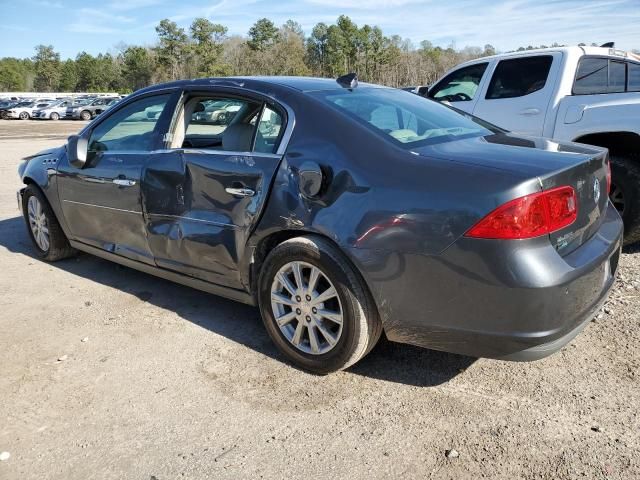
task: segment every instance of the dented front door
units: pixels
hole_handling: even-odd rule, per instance
[[[239,261],[243,255],[247,239],[259,217],[268,195],[271,182],[281,159],[280,155],[261,153],[233,154],[222,152],[188,149],[180,149],[154,153],[144,172],[143,195],[149,244],[159,267],[174,270],[207,281],[235,288],[242,288],[238,267]]]

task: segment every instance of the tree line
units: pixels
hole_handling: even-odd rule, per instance
[[[417,45],[397,35],[386,36],[379,27],[366,25],[359,27],[347,16],[341,15],[334,24],[317,23],[307,37],[299,23],[289,20],[279,27],[266,17],[256,21],[245,36],[229,35],[227,27],[204,18],[196,18],[187,30],[165,18],[156,27],[157,43],[153,46],[120,45],[115,53],[92,55],[83,51],[73,59],[62,60],[52,45],[37,45],[32,59],[0,58],[0,91],[90,91],[95,92],[114,91],[125,93],[159,82],[196,77],[239,75],[305,75],[336,77],[349,72],[357,72],[361,80],[390,86],[423,85],[432,83],[448,69],[463,61],[496,53],[493,46],[456,48],[452,46],[441,48],[426,40]]]

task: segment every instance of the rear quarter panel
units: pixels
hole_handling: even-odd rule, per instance
[[[573,140],[587,134],[605,132],[634,132],[640,134],[640,92],[627,92],[625,93],[618,93],[594,95],[570,95],[563,98],[560,103],[553,137],[559,140]]]

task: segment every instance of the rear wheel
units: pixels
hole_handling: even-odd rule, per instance
[[[259,281],[259,304],[263,320],[270,337],[285,356],[298,367],[319,374],[325,374],[346,368],[355,363],[368,353],[380,337],[382,329],[375,305],[359,273],[354,270],[340,251],[324,239],[314,236],[306,236],[288,240],[277,246],[268,256],[262,268]]]
[[[620,214],[623,220],[625,228],[624,239],[624,244],[627,245],[640,241],[640,154],[630,154],[625,156],[615,155],[610,156],[612,172],[612,181],[610,197],[611,201]]]
[[[58,113],[54,112],[53,111],[50,115],[50,119],[55,121],[60,119],[58,118],[60,118]]]
[[[31,117],[30,116],[28,112],[21,112],[19,115],[19,119],[23,120],[27,120]]]
[[[82,111],[80,115],[81,119],[85,121],[91,120],[91,114],[90,112],[85,110],[86,111]]]
[[[41,258],[48,261],[56,261],[73,255],[75,251],[70,245],[45,196],[38,188],[33,185],[29,185],[25,190],[23,197],[23,213],[29,234],[35,247],[37,255]]]

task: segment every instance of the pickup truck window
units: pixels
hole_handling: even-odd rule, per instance
[[[629,91],[636,92],[640,91],[640,64],[632,63],[628,63],[628,85],[627,90]]]
[[[451,73],[444,78],[429,92],[429,97],[442,101],[448,101],[452,102],[459,101],[471,101],[474,97],[484,73],[489,63],[485,62],[464,67]]]
[[[500,61],[495,70],[486,95],[486,99],[498,99],[519,97],[531,94],[544,88],[548,77],[553,58],[552,56],[547,55],[543,56],[534,56],[526,58],[520,58],[504,60]]]
[[[621,61],[612,60],[604,58],[592,57],[583,57],[580,61],[576,75],[572,94],[579,95],[615,93],[626,92],[626,64]],[[634,64],[629,64],[630,69]],[[631,87],[627,89],[631,92]]]
[[[623,62],[610,61],[609,66],[609,93],[615,93],[624,92],[626,84],[626,70],[625,63]]]

